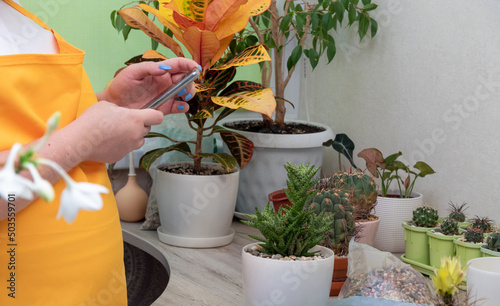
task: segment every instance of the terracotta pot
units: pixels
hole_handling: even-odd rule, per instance
[[[344,283],[347,278],[348,258],[349,257],[336,257],[335,260],[334,264],[334,268],[331,287],[330,294],[330,296],[338,296],[342,287]]]
[[[268,197],[269,201],[273,202],[273,204],[275,212],[278,212],[280,207],[289,206],[293,205],[291,204],[283,190],[278,190],[269,194]]]
[[[374,246],[374,242],[376,237],[380,222],[379,218],[375,216],[378,219],[371,221],[357,221],[356,223],[356,227],[360,229],[359,230],[358,236],[360,237],[355,238],[355,242],[366,244],[373,247]]]

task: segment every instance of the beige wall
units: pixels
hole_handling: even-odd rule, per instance
[[[309,69],[302,83],[302,99],[300,105],[300,118],[328,124],[337,133],[346,132],[356,144],[356,155],[362,148],[377,147],[386,155],[402,150],[407,162],[413,164],[418,160],[423,160],[432,166],[437,174],[418,180],[415,190],[422,192],[427,202],[439,209],[442,216],[448,212],[448,201],[469,203],[468,215],[488,216],[500,223],[500,85],[500,2],[493,0],[478,1],[456,0],[437,1],[429,0],[409,1],[379,0],[376,18],[379,24],[379,32],[374,39],[359,43],[351,28],[337,35],[337,56],[329,66],[320,65],[313,73]],[[336,154],[328,149],[324,171],[337,170]],[[365,166],[361,160],[357,158],[358,166]]]

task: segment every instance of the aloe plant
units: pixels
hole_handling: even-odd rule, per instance
[[[141,164],[147,171],[157,158],[170,151],[178,151],[193,159],[195,173],[200,172],[202,158],[211,158],[220,164],[229,172],[238,165],[242,168],[250,161],[253,153],[253,143],[243,136],[218,126],[218,122],[240,108],[271,116],[276,106],[276,102],[272,91],[258,83],[248,81],[234,80],[237,67],[255,64],[272,60],[263,45],[252,46],[236,54],[229,47],[235,35],[246,26],[251,16],[256,16],[266,11],[269,6],[269,0],[250,0],[245,3],[225,0],[217,0],[192,3],[187,1],[166,1],[142,3],[113,12],[111,16],[114,25],[118,30],[123,31],[125,40],[131,28],[136,28],[141,30],[159,44],[169,49],[179,57],[185,57],[182,44],[192,57],[202,68],[202,73],[196,86],[197,93],[189,102],[190,109],[186,116],[189,126],[197,136],[195,141],[180,141],[158,133],[149,133],[147,138],[162,137],[174,142],[174,145],[164,148],[159,148],[146,153],[141,160]],[[226,144],[231,154],[221,153],[207,153],[201,151],[203,139],[218,133]],[[149,50],[137,60],[161,60],[167,58],[158,52]],[[150,15],[162,24],[165,31],[155,24]],[[210,124],[206,123],[209,118],[215,119]]]

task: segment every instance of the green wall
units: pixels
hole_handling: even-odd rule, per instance
[[[20,0],[21,4],[39,17],[51,27],[64,37],[67,41],[86,52],[84,66],[96,92],[100,92],[113,76],[115,71],[124,66],[125,61],[151,48],[151,40],[140,31],[131,31],[129,38],[125,43],[121,34],[116,31],[111,24],[110,17],[111,12],[130,2],[126,0],[115,0],[99,1],[91,0],[81,1],[59,0]],[[167,56],[171,56],[165,48],[161,50],[162,46],[157,50]]]

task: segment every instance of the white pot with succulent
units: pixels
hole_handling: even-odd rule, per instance
[[[287,195],[293,205],[287,208],[281,208],[277,214],[269,203],[262,211],[257,211],[255,215],[247,215],[251,220],[242,222],[260,230],[264,238],[253,235],[249,236],[264,243],[257,243],[249,244],[242,249],[242,261],[243,283],[246,305],[273,305],[277,304],[292,305],[324,305],[328,303],[335,257],[333,251],[318,245],[326,238],[325,233],[331,229],[332,217],[325,217],[324,211],[318,215],[312,210],[304,210],[305,203],[314,193],[309,190],[317,182],[312,180],[318,169],[313,166],[296,165],[286,164],[289,177]]]
[[[256,41],[272,49],[273,62],[262,65],[262,85],[269,88],[273,82],[277,105],[274,117],[264,115],[262,120],[239,120],[235,122],[225,122],[224,127],[239,131],[254,142],[255,154],[253,162],[240,173],[241,184],[247,187],[238,194],[237,210],[241,213],[253,213],[256,205],[260,210],[266,201],[268,194],[279,189],[285,184],[286,178],[283,168],[285,161],[297,163],[309,163],[321,167],[323,158],[322,143],[334,136],[330,128],[317,123],[285,120],[286,111],[285,103],[294,104],[285,95],[285,91],[301,57],[308,58],[313,69],[318,65],[320,56],[326,54],[328,62],[332,61],[336,53],[335,39],[328,33],[342,26],[359,23],[358,32],[360,39],[364,38],[369,30],[372,37],[377,33],[377,22],[368,15],[378,5],[364,1],[362,5],[355,0],[337,1],[327,5],[321,1],[313,4],[295,0],[271,0],[269,10],[250,21],[251,28],[243,32],[239,44]],[[292,50],[284,50],[295,45]],[[275,170],[269,171],[271,164]],[[295,151],[292,155],[288,155],[290,151]],[[345,15],[347,22],[343,22]],[[270,81],[274,75],[274,82]]]

